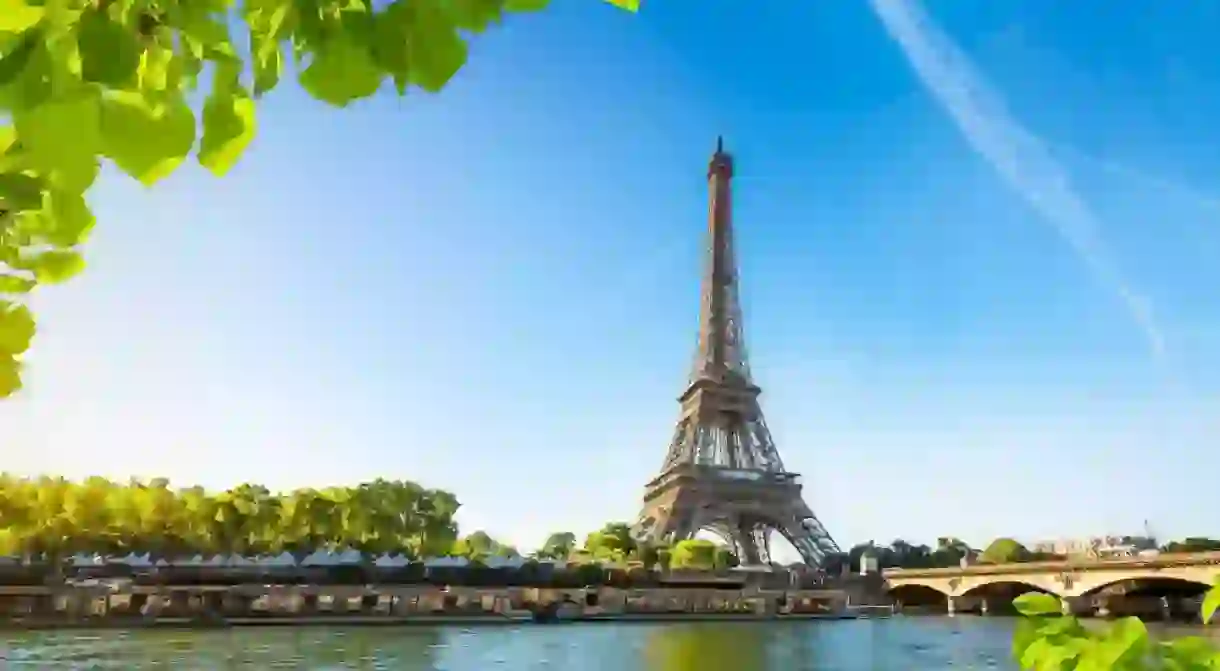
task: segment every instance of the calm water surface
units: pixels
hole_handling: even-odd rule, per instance
[[[597,671],[917,671],[949,669],[1017,669],[1007,656],[1014,619],[969,617],[901,617],[884,620],[760,623],[559,624],[546,626],[244,629],[201,631],[128,631],[0,633],[0,669],[171,669],[180,670],[259,669],[378,669],[411,671],[566,670]]]

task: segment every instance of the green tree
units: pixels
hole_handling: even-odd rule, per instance
[[[718,545],[710,540],[702,539],[689,539],[678,542],[673,548],[670,560],[670,567],[676,569],[712,570],[717,568],[716,563]]]
[[[0,297],[26,295],[39,285],[67,281],[85,267],[80,251],[95,223],[85,197],[105,160],[149,187],[173,172],[190,155],[211,172],[222,176],[234,165],[256,133],[255,102],[280,82],[289,58],[295,59],[298,83],[310,96],[338,108],[373,95],[388,82],[403,96],[411,87],[434,93],[442,89],[467,60],[466,36],[483,31],[509,13],[542,10],[549,0],[389,0],[243,0],[236,8],[231,0],[0,0]],[[21,359],[35,330],[29,310],[10,299],[0,301],[0,398],[21,387]],[[609,0],[616,5],[635,11],[639,0]],[[234,27],[247,37],[240,48],[231,37]],[[204,77],[211,79],[204,98],[196,94]]]
[[[448,491],[429,489],[423,491],[418,498],[414,512],[420,528],[418,535],[412,539],[411,547],[419,557],[431,557],[443,555],[454,543],[458,537],[458,528],[453,518],[460,506],[458,499]]]
[[[453,555],[462,556],[472,561],[484,562],[491,556],[511,558],[519,556],[518,551],[513,547],[500,543],[482,531],[476,531],[454,544]]]
[[[601,530],[588,534],[584,546],[585,552],[595,560],[606,560],[618,562],[626,561],[627,557],[637,551],[637,545],[631,534],[631,530],[628,524],[620,522],[607,523]]]
[[[576,546],[576,535],[570,532],[557,532],[549,535],[537,554],[540,558],[556,560],[565,560],[569,557]]]
[[[932,562],[934,567],[955,567],[960,565],[962,559],[970,557],[976,553],[967,543],[955,537],[938,537],[936,547],[932,553]]]
[[[1000,538],[993,541],[980,555],[979,560],[984,563],[995,564],[1011,563],[1028,561],[1031,553],[1022,544],[1010,538]]]
[[[1179,541],[1174,541],[1167,544],[1161,549],[1165,552],[1176,553],[1209,552],[1220,551],[1220,540],[1203,537],[1189,537]]]
[[[739,565],[738,558],[728,546],[718,545],[714,551],[713,560],[713,564],[714,568],[719,569],[733,568]]]
[[[876,548],[880,568],[929,568],[933,566],[933,557],[931,548],[925,545],[914,545],[902,539],[896,539],[887,547]]]
[[[880,553],[879,549],[872,540],[865,543],[858,544],[850,548],[847,554],[850,570],[857,571],[860,569],[862,558],[867,554],[878,558],[878,562],[880,565]]]
[[[660,543],[650,542],[642,545],[637,548],[637,555],[639,560],[645,569],[650,570],[658,567],[667,569],[670,557],[670,549],[665,545]]]
[[[840,575],[845,570],[850,570],[850,558],[847,553],[839,552],[838,553],[828,554],[823,563],[823,568],[827,575],[834,576]]]

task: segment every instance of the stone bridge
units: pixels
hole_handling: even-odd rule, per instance
[[[1077,559],[1062,561],[967,566],[962,568],[920,569],[887,569],[881,573],[891,594],[910,587],[924,587],[940,593],[948,599],[950,608],[963,597],[982,594],[988,586],[998,585],[1037,590],[1055,595],[1067,601],[1097,595],[1107,588],[1144,583],[1194,585],[1205,588],[1214,584],[1220,577],[1220,552],[1182,554],[1162,554],[1150,557],[1133,557],[1114,559]]]

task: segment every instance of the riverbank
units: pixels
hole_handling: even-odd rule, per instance
[[[24,621],[16,620],[0,621],[0,631],[118,630],[156,629],[177,630],[204,630],[208,629],[310,627],[330,628],[339,627],[433,627],[456,626],[464,628],[517,626],[539,624],[605,624],[698,622],[753,623],[771,621],[849,620],[864,617],[888,617],[888,614],[864,614],[848,612],[839,614],[793,614],[765,616],[705,613],[651,614],[628,613],[591,616],[579,616],[542,622],[529,615],[510,617],[464,616],[421,616],[259,617],[206,620],[187,618],[144,618]]]
[[[860,617],[865,614],[844,592],[835,590],[793,590],[681,588],[673,589],[623,589],[596,587],[575,589],[369,586],[265,585],[209,586],[94,585],[82,586],[0,588],[0,627],[11,629],[185,627],[190,628],[325,625],[361,626],[446,625],[498,625],[540,622],[617,622],[690,620],[745,621],[788,619],[835,619]],[[883,606],[868,614],[889,614]]]

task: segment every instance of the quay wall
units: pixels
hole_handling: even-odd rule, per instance
[[[508,623],[547,619],[613,620],[636,619],[741,619],[843,617],[850,616],[849,595],[839,590],[712,589],[703,587],[623,589],[608,587],[564,588],[511,587],[472,587],[242,584],[225,586],[207,585],[48,586],[0,587],[0,626],[30,628],[49,626],[215,626],[328,623],[391,624],[463,622]]]

